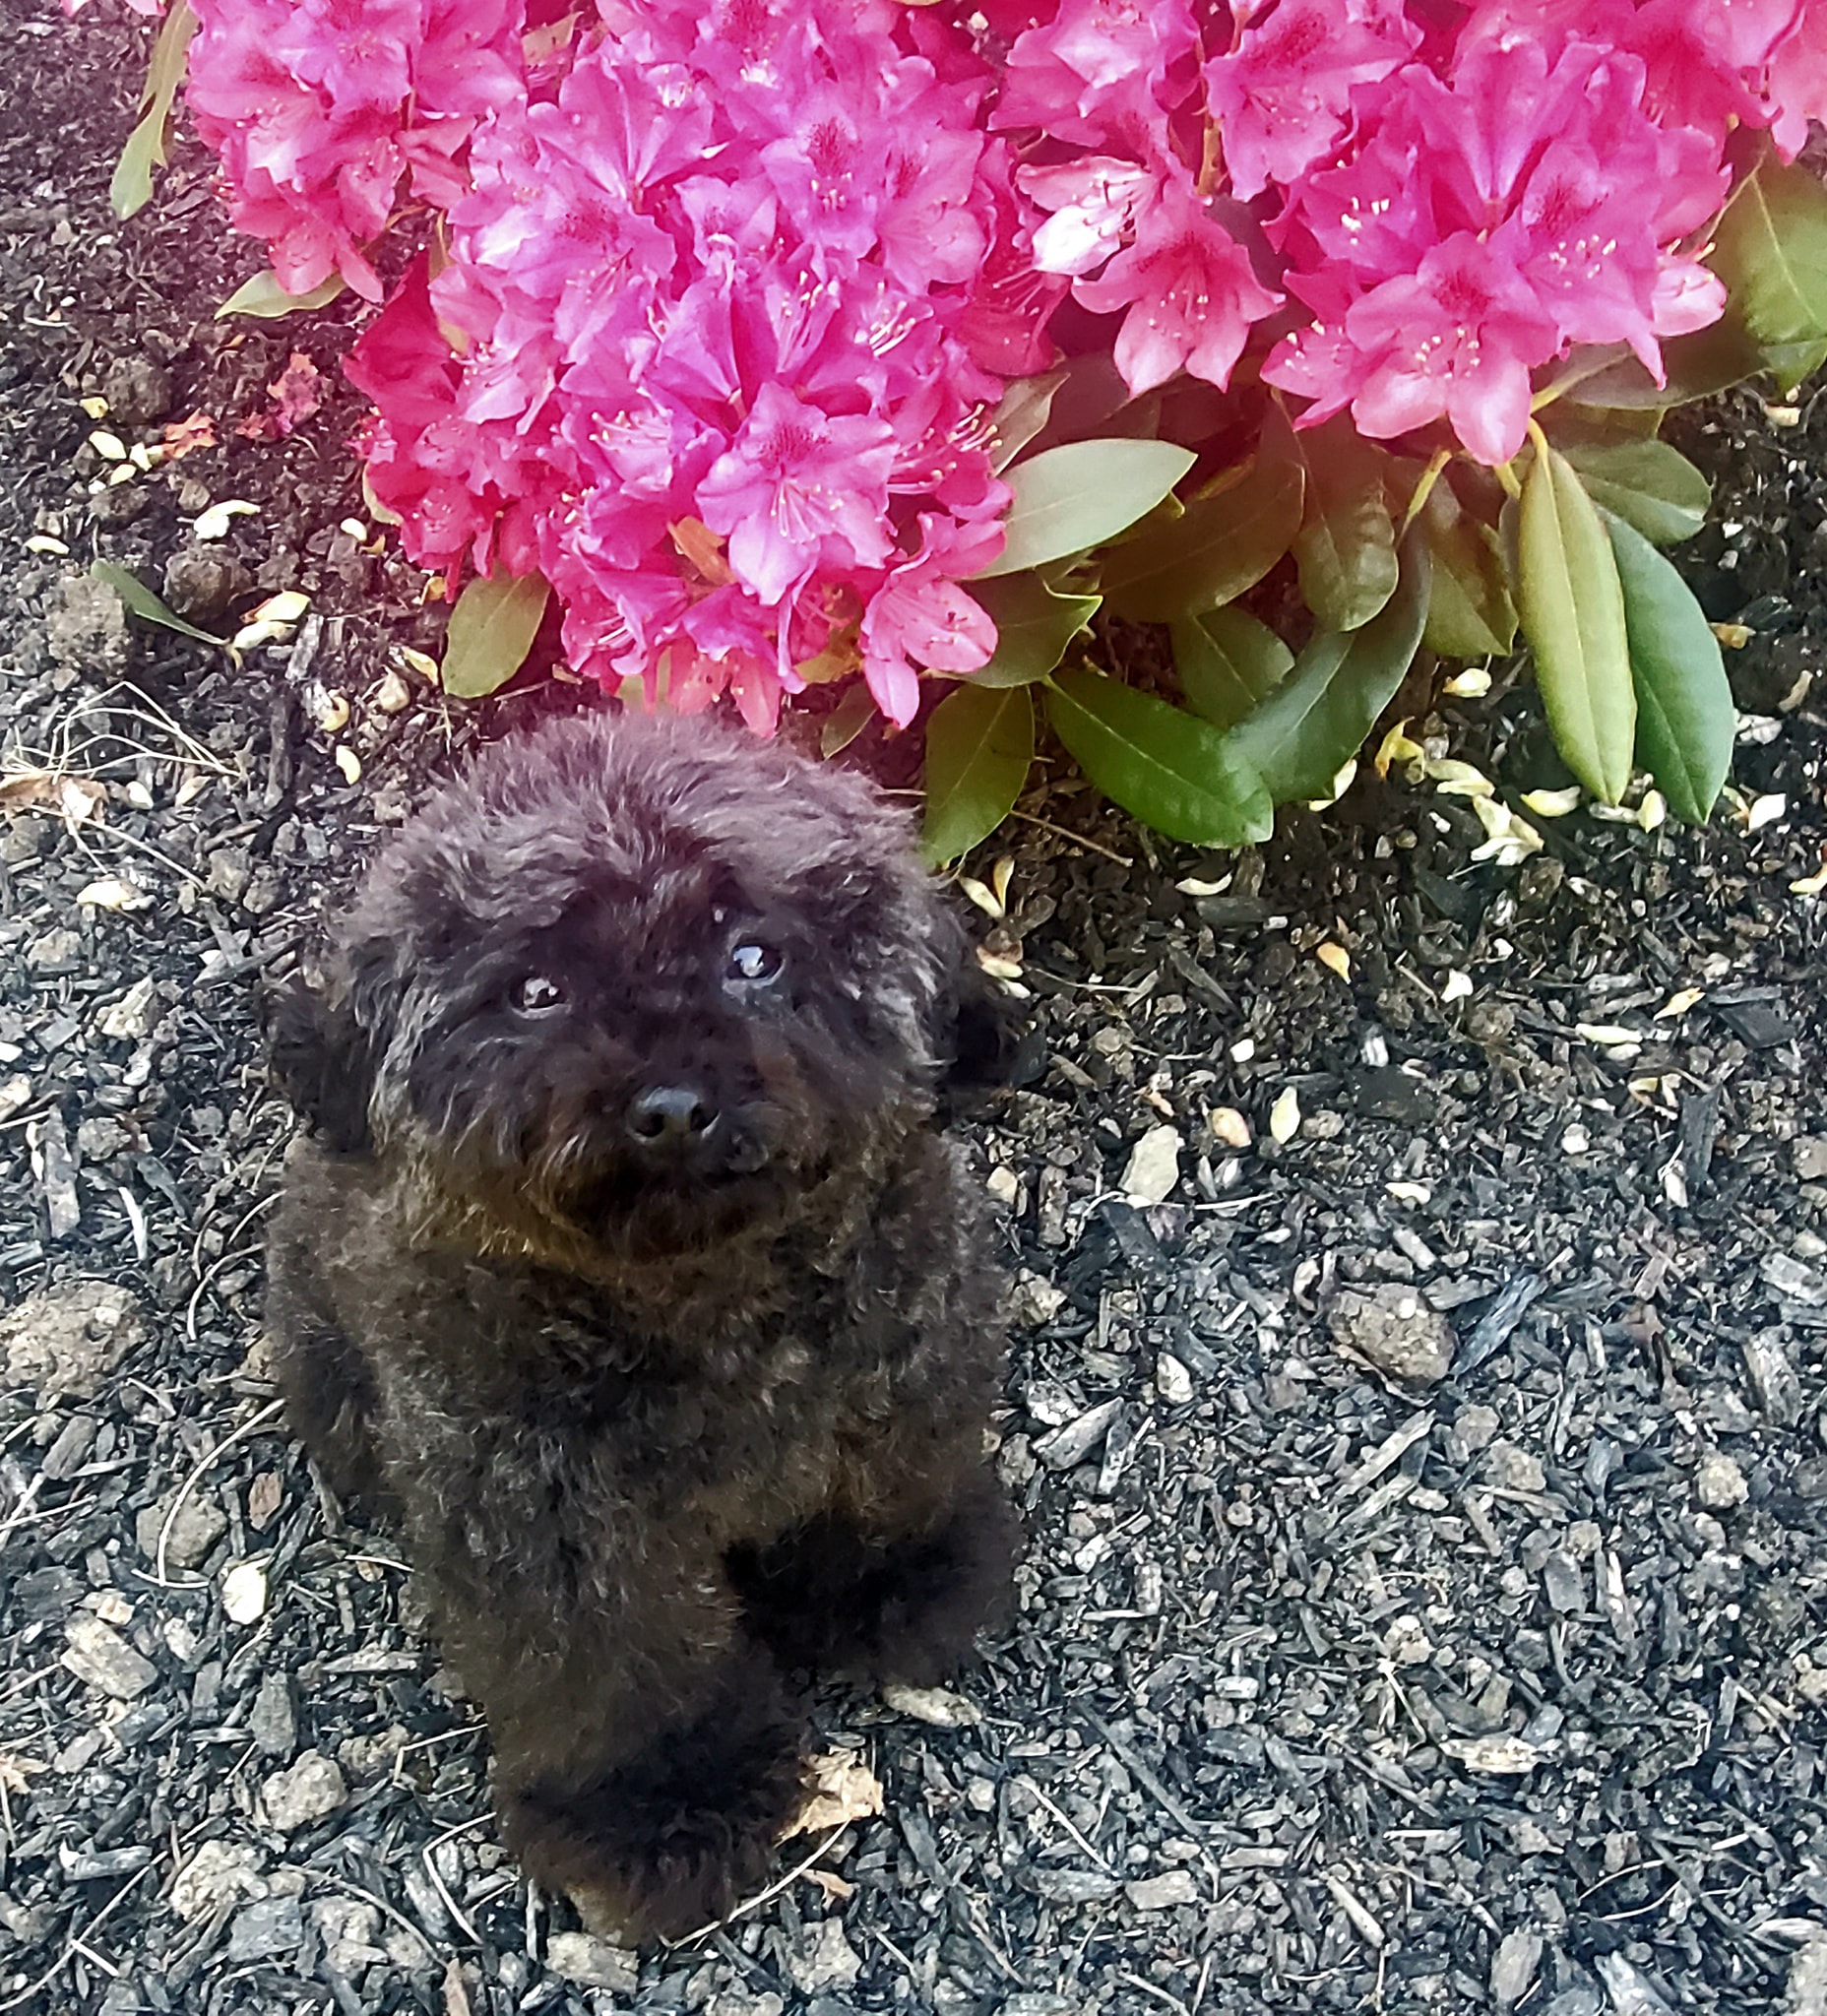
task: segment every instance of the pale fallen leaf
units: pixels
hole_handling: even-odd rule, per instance
[[[1578,809],[1582,796],[1581,788],[1576,784],[1560,789],[1540,788],[1522,793],[1521,802],[1530,811],[1541,817],[1551,819],[1566,816]]]
[[[1655,1014],[1654,1020],[1676,1019],[1685,1015],[1704,998],[1705,989],[1691,986],[1676,991]]]
[[[88,436],[89,446],[103,460],[115,463],[124,462],[127,458],[127,447],[117,434],[103,429],[96,429]]]
[[[46,1763],[18,1752],[0,1751],[0,1786],[11,1793],[26,1794],[29,1789],[29,1773],[47,1771],[50,1767]]]
[[[1269,1129],[1272,1138],[1279,1144],[1285,1144],[1292,1140],[1299,1128],[1301,1117],[1300,1102],[1296,1089],[1291,1086],[1283,1091],[1274,1103],[1270,1114]]]
[[[1397,763],[1418,762],[1423,759],[1425,753],[1421,745],[1411,738],[1406,731],[1409,723],[1406,718],[1390,728],[1380,743],[1372,764],[1373,770],[1379,779],[1385,779],[1391,767]]]
[[[350,707],[346,696],[340,692],[326,692],[315,712],[315,723],[320,731],[330,735],[338,733],[346,725],[350,716]]]
[[[815,1866],[804,1871],[805,1878],[815,1886],[829,1902],[838,1903],[846,1902],[854,1894],[855,1886],[835,1872],[821,1867]]]
[[[1356,775],[1357,759],[1352,756],[1334,776],[1327,794],[1305,801],[1307,808],[1316,811],[1325,809],[1341,798],[1350,788]]]
[[[36,770],[22,770],[0,775],[0,812],[15,814],[40,806],[58,802],[60,780],[56,773]]]
[[[282,1501],[283,1489],[282,1480],[276,1472],[260,1473],[252,1481],[248,1489],[247,1514],[249,1523],[258,1529],[264,1528],[271,1520]]]
[[[356,752],[346,744],[339,744],[334,752],[337,766],[346,783],[351,786],[359,782],[362,772],[362,765]]]
[[[58,779],[57,800],[59,809],[70,826],[74,827],[95,817],[106,800],[106,788],[96,781],[64,776]]]
[[[191,529],[193,536],[200,541],[212,541],[225,537],[234,519],[240,516],[257,515],[259,507],[254,503],[240,499],[225,499],[211,505],[194,520]]]
[[[1232,876],[1227,875],[1216,881],[1210,881],[1195,877],[1187,877],[1177,882],[1174,887],[1180,893],[1196,899],[1213,897],[1221,894],[1231,885]]]
[[[1643,1033],[1624,1026],[1579,1023],[1574,1031],[1582,1040],[1604,1047],[1640,1046],[1644,1039]]]
[[[25,541],[26,549],[36,554],[63,557],[68,557],[70,550],[69,546],[62,540],[47,535],[34,535]]]
[[[1020,980],[1024,970],[1019,962],[990,952],[980,945],[976,950],[977,963],[983,972],[992,977],[1006,981]]]
[[[1811,875],[1791,882],[1789,886],[1792,893],[1810,898],[1820,895],[1827,887],[1827,855],[1823,855],[1823,866]]]
[[[1149,1129],[1135,1142],[1121,1180],[1121,1188],[1131,1202],[1142,1205],[1157,1205],[1164,1202],[1177,1184],[1182,1138],[1174,1126],[1164,1124]]]
[[[1497,1733],[1469,1738],[1444,1738],[1439,1746],[1444,1753],[1474,1772],[1490,1775],[1520,1776],[1528,1774],[1544,1761],[1543,1750],[1514,1734]]]
[[[78,892],[75,900],[79,906],[101,909],[116,913],[129,913],[149,907],[153,901],[152,896],[130,881],[120,877],[102,877],[88,883]]]
[[[1470,976],[1462,970],[1451,969],[1442,986],[1440,997],[1443,1003],[1451,1003],[1468,997],[1474,992],[1474,985]]]
[[[91,395],[80,400],[79,405],[87,416],[97,422],[107,417],[110,410],[106,399],[98,395]]]
[[[806,1765],[811,1787],[806,1801],[781,1838],[786,1840],[801,1834],[826,1832],[853,1821],[881,1815],[884,1810],[883,1787],[864,1760],[854,1752],[841,1750],[818,1754]]]
[[[1253,1039],[1245,1037],[1237,1040],[1228,1046],[1228,1054],[1233,1062],[1244,1063],[1252,1060],[1256,1051],[1256,1045]]]
[[[1747,833],[1754,833],[1782,819],[1787,814],[1788,804],[1786,795],[1781,793],[1768,793],[1759,795],[1751,800],[1745,815],[1745,828]]]
[[[1719,642],[1726,648],[1736,651],[1744,649],[1756,633],[1749,627],[1741,623],[1718,622],[1710,626]]]
[[[1480,667],[1472,667],[1458,673],[1444,682],[1442,692],[1448,696],[1458,698],[1480,698],[1489,693],[1492,682],[1489,670]]]
[[[955,1729],[978,1726],[982,1719],[981,1711],[976,1704],[958,1693],[939,1687],[927,1688],[890,1682],[882,1688],[882,1700],[891,1710],[933,1727]]]
[[[405,678],[397,671],[390,668],[383,676],[375,691],[374,704],[383,714],[394,715],[403,712],[410,703],[410,690]]]
[[[257,1563],[239,1562],[228,1568],[222,1579],[221,1593],[224,1611],[231,1620],[239,1624],[252,1624],[264,1614],[268,1598],[268,1585],[264,1570]]]
[[[1653,788],[1646,792],[1636,812],[1636,824],[1645,832],[1657,831],[1667,820],[1667,801],[1660,791]]]
[[[1010,889],[1016,864],[1012,855],[999,856],[993,866],[991,876],[991,886],[998,901],[1006,911]]]
[[[1386,1182],[1386,1190],[1392,1196],[1402,1201],[1423,1206],[1431,1201],[1431,1188],[1426,1184],[1401,1179],[1392,1179]]]
[[[1424,767],[1427,778],[1441,794],[1477,798],[1490,796],[1496,788],[1491,780],[1474,766],[1458,759],[1427,759]]]
[[[1234,1107],[1221,1106],[1210,1109],[1208,1123],[1214,1136],[1227,1147],[1241,1150],[1249,1147],[1252,1136],[1249,1123],[1244,1114]]]
[[[1349,982],[1351,976],[1351,959],[1348,950],[1328,939],[1315,947],[1315,958],[1341,979]]]
[[[991,889],[983,882],[974,877],[966,875],[959,878],[958,886],[967,899],[993,919],[1000,921],[1005,915],[1004,906]]]

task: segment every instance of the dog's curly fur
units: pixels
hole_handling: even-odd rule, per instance
[[[904,823],[860,781],[701,723],[599,713],[493,746],[385,850],[329,947],[318,982],[296,981],[271,1005],[275,1068],[311,1129],[292,1149],[271,1238],[270,1321],[295,1424],[334,1486],[395,1514],[429,1592],[449,1658],[488,1714],[504,1827],[531,1872],[573,1893],[593,1923],[674,1936],[718,1916],[758,1877],[802,1794],[803,1668],[930,1684],[960,1659],[1006,1586],[1013,1526],[982,1450],[1002,1346],[983,1206],[935,1122],[970,995],[963,935],[911,856]]]

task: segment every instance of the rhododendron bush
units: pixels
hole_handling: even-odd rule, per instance
[[[724,699],[762,733],[806,689],[849,682],[823,725],[831,749],[869,721],[926,722],[929,850],[944,858],[982,837],[1012,806],[1032,759],[1037,707],[1097,785],[1164,833],[1228,846],[1265,837],[1278,801],[1322,798],[1417,664],[1529,649],[1558,750],[1592,796],[1615,804],[1646,771],[1678,814],[1706,817],[1726,776],[1734,721],[1716,638],[1660,548],[1698,529],[1707,485],[1657,430],[1668,407],[1761,372],[1787,392],[1827,356],[1827,195],[1799,154],[1827,102],[1827,3],[1752,0],[195,0],[166,21],[122,207],[145,193],[190,31],[187,100],[237,227],[267,242],[273,271],[246,295],[263,312],[350,290],[374,307],[346,368],[373,408],[358,444],[371,502],[458,598],[446,683],[474,692],[510,674],[553,595],[574,671],[686,710]],[[1100,612],[1167,629],[1172,659],[1112,644]]]

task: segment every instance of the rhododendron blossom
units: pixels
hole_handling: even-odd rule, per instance
[[[997,560],[1010,494],[993,418],[1011,380],[1112,364],[1134,401],[1189,377],[1226,394],[1229,450],[1279,397],[1301,427],[1349,410],[1361,434],[1501,466],[1519,454],[1542,387],[1582,347],[1624,346],[1660,380],[1664,343],[1718,319],[1726,294],[1703,260],[1750,137],[1790,160],[1827,108],[1827,6],[1795,0],[198,0],[187,98],[238,226],[265,239],[282,285],[298,294],[336,277],[378,306],[346,366],[374,406],[360,442],[369,489],[413,558],[458,590],[472,574],[540,572],[562,606],[564,651],[579,672],[698,708],[724,696],[763,732],[788,694],[854,674],[892,722],[913,719],[925,674],[968,677],[998,643],[970,580]],[[420,255],[377,258],[396,225]]]

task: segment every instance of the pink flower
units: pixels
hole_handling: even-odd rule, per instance
[[[895,436],[887,421],[860,416],[832,418],[772,381],[764,386],[729,451],[719,457],[697,489],[701,517],[712,530],[728,536],[730,567],[765,605],[775,605],[805,581],[827,552],[840,567],[879,566],[892,549],[883,523]]]
[[[1051,216],[1033,232],[1034,263],[1038,271],[1078,276],[1091,272],[1119,249],[1132,224],[1137,208],[1156,191],[1162,178],[1156,170],[1119,158],[1094,155],[1061,166],[1021,169],[1016,177],[1023,194]]]
[[[1227,384],[1252,324],[1274,310],[1281,298],[1257,283],[1244,250],[1207,212],[1183,182],[1168,179],[1139,221],[1136,243],[1110,260],[1100,279],[1075,282],[1074,296],[1084,307],[1101,314],[1128,308],[1113,349],[1115,360],[1132,395],[1141,395],[1183,370],[1222,387]]]
[[[1232,190],[1240,198],[1253,198],[1272,182],[1289,183],[1330,155],[1349,129],[1353,88],[1385,79],[1404,62],[1418,37],[1404,18],[1400,0],[1281,0],[1271,11],[1253,10],[1231,52],[1215,57],[1204,69],[1208,107],[1219,128]]]
[[[895,567],[869,600],[860,627],[865,678],[883,714],[900,725],[912,720],[918,707],[917,667],[963,673],[986,663],[994,652],[997,634],[993,621],[958,583],[957,576],[971,576],[994,560],[1002,545],[1002,528],[992,525],[964,526],[944,517],[920,514],[920,553]]]
[[[1773,50],[1768,64],[1768,101],[1773,115],[1771,129],[1774,140],[1785,158],[1793,158],[1805,143],[1809,120],[1827,121],[1827,7],[1804,3],[1797,7],[1794,28]]]

